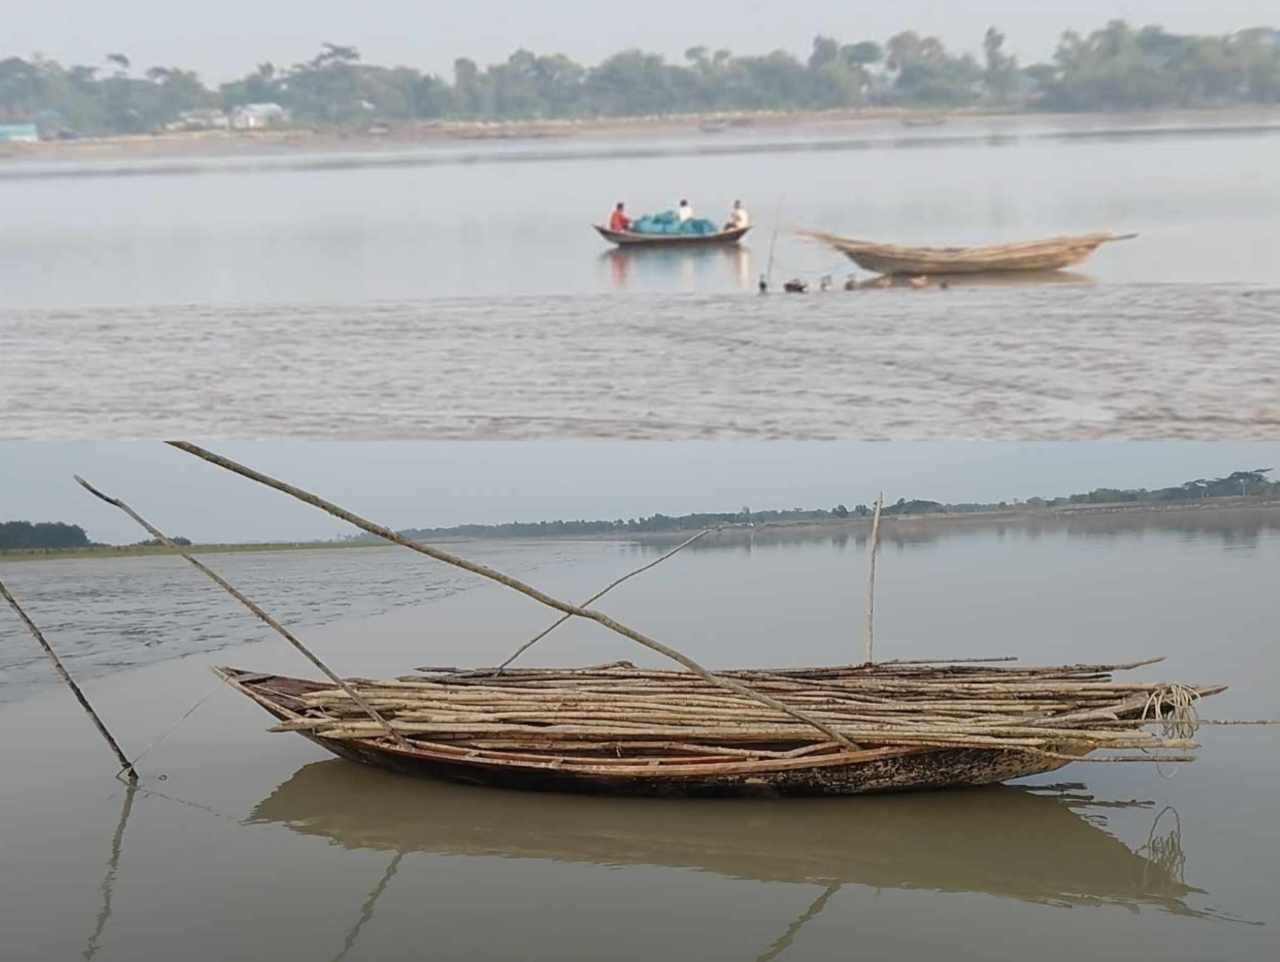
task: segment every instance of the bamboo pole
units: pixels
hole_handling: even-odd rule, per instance
[[[173,550],[216,583],[252,612],[256,616],[279,634],[340,688],[377,723],[396,744],[407,749],[411,747],[401,733],[396,730],[345,681],[335,673],[297,638],[264,610],[215,572],[203,564],[174,542],[164,533],[143,518],[122,500],[108,496],[77,475],[74,479],[92,495],[124,512],[154,537]]]
[[[413,541],[386,527],[370,521],[316,495],[247,467],[227,458],[188,442],[169,441],[171,446],[218,466],[281,492],[348,522],[370,533],[434,559],[468,571],[508,587],[562,613],[586,618],[673,660],[709,682],[786,713],[807,724],[850,749],[858,751],[858,746],[844,735],[796,708],[791,707],[734,679],[715,675],[684,654],[596,610],[573,605],[555,598],[530,585],[487,566],[458,556],[437,547]]]
[[[881,512],[883,504],[883,492],[881,492],[875,504],[875,511],[869,545],[869,576],[866,610],[865,655],[864,660],[865,664],[873,664],[874,614],[874,602],[876,567],[879,545],[879,529]]]
[[[138,781],[138,774],[100,717],[93,708],[80,688],[67,671],[61,660],[40,630],[29,617],[1,580],[0,583],[0,596],[3,596],[48,656],[58,674],[93,721],[98,730],[122,766],[120,771],[124,773],[131,783]]]
[[[712,529],[704,529],[651,562],[624,575],[581,603],[580,607],[586,607],[629,579],[651,569],[693,543],[710,533]],[[521,646],[497,668],[494,674],[500,674],[523,653],[572,617],[572,614],[564,614],[555,622]]]

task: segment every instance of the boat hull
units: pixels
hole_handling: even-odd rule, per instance
[[[1055,770],[1067,763],[1033,760],[1021,753],[975,749],[896,751],[886,757],[833,766],[818,766],[779,771],[705,776],[614,776],[520,766],[499,767],[434,757],[423,753],[400,750],[369,741],[335,740],[308,735],[304,736],[341,758],[412,776],[509,789],[600,795],[699,798],[844,796],[982,786]]]
[[[643,234],[613,231],[597,224],[594,229],[607,241],[616,245],[626,247],[691,247],[729,245],[738,243],[751,227],[737,228],[707,235],[683,235]]]

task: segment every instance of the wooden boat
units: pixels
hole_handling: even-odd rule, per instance
[[[1112,666],[1013,668],[989,666],[883,665],[720,672],[717,676],[752,688],[748,698],[687,672],[646,669],[622,662],[586,669],[509,669],[496,678],[490,670],[428,669],[390,681],[349,681],[365,708],[330,683],[222,667],[217,674],[280,721],[273,730],[297,732],[342,758],[407,774],[513,788],[652,796],[843,795],[991,784],[1054,770],[1097,749],[1140,748],[1151,754],[1122,760],[1190,760],[1163,752],[1195,746],[1184,738],[1156,737],[1123,720],[1164,717],[1177,706],[1223,689],[1109,682]],[[762,707],[756,696],[767,692],[781,708],[804,710],[840,732],[840,742],[784,712]],[[365,713],[369,707],[382,714],[382,725]]]
[[[619,232],[600,225],[593,225],[595,230],[608,242],[622,246],[651,247],[688,247],[736,244],[752,228],[748,227],[725,230],[712,234],[701,235],[693,234],[645,234],[626,231]]]
[[[1135,234],[1098,233],[1058,237],[1035,241],[976,247],[914,247],[877,243],[841,237],[833,234],[812,231],[803,233],[843,253],[863,269],[886,275],[935,275],[1058,270],[1081,262],[1103,244],[1133,238]]]

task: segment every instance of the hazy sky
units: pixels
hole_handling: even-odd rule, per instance
[[[1088,490],[1098,486],[1155,487],[1241,469],[1280,466],[1280,443],[1139,442],[999,443],[948,442],[858,443],[673,443],[568,441],[516,443],[310,442],[219,443],[210,447],[395,528],[528,520],[625,518],[642,514],[829,506],[870,502],[881,488],[889,499],[922,497],[944,501],[995,501]],[[61,520],[83,525],[93,540],[115,543],[141,541],[146,535],[116,509],[91,499],[71,480],[73,471],[127,503],[167,533],[201,541],[304,540],[350,533],[355,530],[291,499],[157,443],[95,442],[0,442],[0,520]]]
[[[141,68],[159,64],[192,66],[214,82],[245,73],[262,59],[285,65],[311,56],[324,41],[357,45],[368,61],[448,72],[454,57],[465,54],[483,62],[501,59],[520,45],[541,52],[563,52],[589,63],[619,49],[636,45],[676,57],[697,43],[751,54],[777,48],[806,53],[815,33],[882,40],[904,28],[939,34],[948,44],[977,51],[985,27],[995,24],[1007,33],[1010,46],[1025,59],[1046,59],[1063,28],[1092,29],[1117,16],[1138,23],[1158,23],[1176,32],[1228,32],[1245,27],[1280,22],[1275,0],[1003,0],[897,0],[891,3],[857,3],[846,0],[697,0],[651,0],[639,5],[613,5],[596,0],[520,0],[366,0],[361,4],[343,0],[228,0],[199,4],[157,0],[46,0],[24,3],[8,0],[0,37],[0,56],[38,52],[66,62],[99,63],[107,52],[125,52]]]

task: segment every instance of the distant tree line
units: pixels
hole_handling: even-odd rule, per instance
[[[1033,506],[1058,507],[1075,504],[1146,502],[1155,503],[1192,502],[1208,498],[1237,497],[1249,495],[1280,496],[1280,483],[1266,478],[1272,468],[1237,471],[1223,477],[1212,479],[1203,478],[1185,482],[1180,485],[1152,490],[1099,488],[1087,493],[1049,499],[1037,498],[1027,499],[1026,503]]]
[[[1116,19],[1087,35],[1065,31],[1051,61],[1023,66],[1005,47],[1005,35],[992,26],[983,37],[980,56],[948,50],[939,38],[906,30],[883,43],[816,36],[807,59],[779,50],[762,55],[736,55],[727,49],[689,47],[681,64],[637,49],[618,52],[592,67],[582,66],[564,55],[517,50],[503,62],[482,67],[468,57],[455,60],[451,79],[409,68],[364,64],[356,47],[329,43],[312,59],[284,67],[266,61],[245,76],[211,90],[190,70],[156,65],[138,73],[125,53],[108,54],[103,65],[64,65],[41,57],[0,59],[0,119],[35,119],[51,129],[88,134],[147,132],[173,120],[184,111],[271,102],[285,106],[297,123],[344,126],[393,121],[454,120],[524,120],[640,116],[680,113],[849,108],[880,106],[939,108],[973,107],[1074,111],[1280,103],[1280,32],[1268,26],[1213,36],[1177,35],[1156,26],[1135,27]]]
[[[730,525],[743,526],[782,522],[826,521],[871,516],[874,509],[863,503],[850,508],[840,503],[831,509],[802,509],[755,511],[746,506],[735,512],[703,513],[669,516],[659,513],[646,517],[597,521],[578,520],[527,522],[414,529],[404,532],[408,537],[429,540],[444,538],[500,538],[567,537],[608,534],[664,533]],[[1073,505],[1112,503],[1188,503],[1210,498],[1250,496],[1280,498],[1280,482],[1268,480],[1269,468],[1235,472],[1220,478],[1189,481],[1179,485],[1154,490],[1101,488],[1085,493],[1050,498],[1034,497],[1019,502],[965,503],[945,503],[929,500],[900,498],[896,503],[884,506],[882,513],[887,516],[996,512],[1014,507],[1059,508]]]
[[[57,548],[87,547],[90,542],[83,528],[79,526],[60,522],[47,522],[12,521],[0,523],[0,549]]]
[[[443,538],[516,538],[676,532],[730,525],[742,526],[871,517],[873,508],[861,503],[852,508],[839,504],[830,509],[789,509],[754,511],[748,506],[729,512],[700,512],[671,517],[661,513],[627,519],[546,521],[411,529],[402,533],[410,537],[429,540]],[[1020,506],[1036,508],[1056,508],[1085,504],[1136,503],[1190,503],[1211,498],[1251,496],[1280,498],[1280,481],[1269,480],[1270,468],[1236,471],[1220,478],[1202,478],[1159,489],[1128,489],[1098,488],[1089,492],[1049,498],[1033,497],[1020,502],[954,503],[902,498],[882,510],[888,516],[993,512]],[[50,549],[94,546],[81,526],[58,522],[0,521],[0,549]],[[182,546],[191,546],[191,540],[176,535],[171,541]],[[137,542],[137,546],[160,546],[158,539]],[[367,540],[368,536],[359,535],[350,540]]]
[[[52,549],[94,547],[96,543],[91,541],[82,526],[59,522],[10,521],[0,523],[0,550],[11,549]],[[193,543],[185,537],[176,536],[171,539],[178,546],[189,546]],[[137,542],[134,546],[161,546],[158,538]]]

